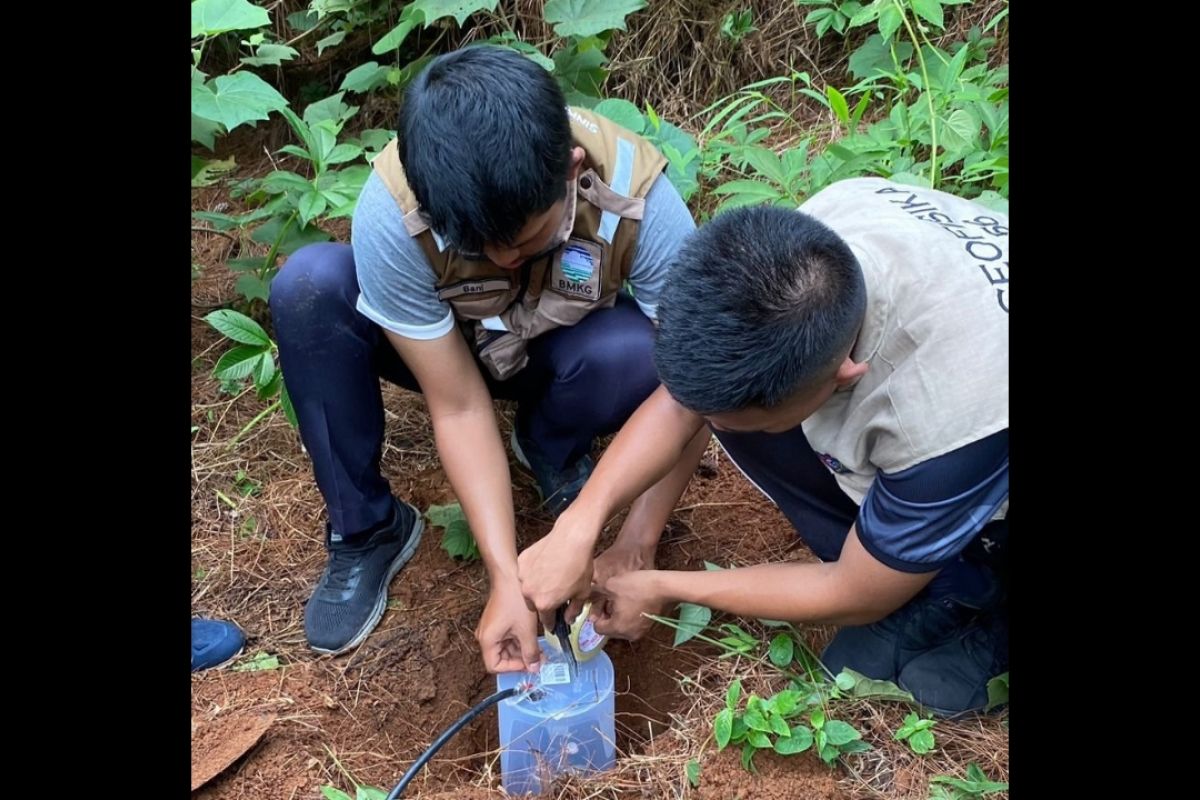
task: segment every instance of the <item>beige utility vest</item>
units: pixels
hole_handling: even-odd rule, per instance
[[[645,196],[668,162],[651,142],[586,109],[570,107],[568,111],[574,143],[584,149],[585,157],[576,184],[574,223],[566,243],[516,269],[505,269],[482,257],[468,258],[448,246],[431,227],[407,183],[394,139],[372,163],[397,203],[409,235],[417,238],[434,269],[438,297],[450,304],[457,319],[474,321],[474,340],[481,359],[494,377],[503,381],[527,364],[526,341],[554,328],[573,325],[595,309],[611,307],[631,267]]]
[[[841,180],[813,196],[798,209],[828,225],[848,243],[863,268],[868,296],[866,320],[850,358],[870,364],[867,373],[854,384],[839,391],[802,425],[808,441],[848,496],[860,505],[877,471],[896,472],[948,452],[1009,427],[1008,216],[948,193],[873,178]],[[1004,517],[1008,506],[1007,500],[993,518]]]

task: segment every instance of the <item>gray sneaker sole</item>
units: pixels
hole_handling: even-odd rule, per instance
[[[415,513],[415,520],[406,544],[393,560],[389,568],[384,587],[371,614],[363,626],[348,643],[337,649],[325,649],[310,644],[312,650],[322,654],[339,655],[358,647],[369,635],[380,621],[386,609],[390,584],[396,575],[411,559],[420,543],[424,529],[424,520],[419,511],[408,503],[403,503]]]

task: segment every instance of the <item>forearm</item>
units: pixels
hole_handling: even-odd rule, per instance
[[[664,523],[687,482],[700,455],[689,466],[684,456],[705,423],[702,418],[678,405],[661,385],[638,409],[613,440],[577,499],[563,515],[571,519],[564,529],[590,534],[591,541],[575,543],[581,546],[592,547],[604,524],[618,511],[644,493],[649,494],[636,513],[648,524],[659,517]]]
[[[711,439],[711,434],[707,426],[701,426],[684,449],[676,464],[665,476],[634,500],[617,539],[617,544],[632,547],[649,547],[656,544],[670,516],[691,479]]]
[[[655,571],[652,578],[656,593],[667,603],[690,602],[739,616],[781,620],[811,624],[859,625],[877,621],[895,609],[889,601],[875,602],[870,598],[856,597],[839,577],[837,562],[766,564],[720,571]]]
[[[446,414],[433,414],[433,425],[438,452],[450,483],[465,513],[493,586],[504,581],[516,581],[517,569],[514,513],[508,460],[497,426],[491,402],[489,397],[486,405]]]

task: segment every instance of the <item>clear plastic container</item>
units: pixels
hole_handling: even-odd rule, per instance
[[[565,664],[565,657],[548,647],[544,638],[538,639],[548,667],[544,667],[541,674],[544,681],[532,694],[503,699],[498,706],[502,780],[505,791],[511,795],[537,794],[548,788],[556,776],[566,772],[585,774],[606,770],[615,764],[614,675],[611,660],[602,652],[579,666],[577,680],[567,683],[553,683],[552,673],[565,671],[553,665]],[[497,685],[502,691],[530,678],[528,674],[516,672],[497,675]]]

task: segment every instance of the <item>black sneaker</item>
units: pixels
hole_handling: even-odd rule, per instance
[[[543,506],[557,518],[578,496],[594,469],[594,462],[587,453],[573,464],[561,470],[554,467],[542,456],[536,444],[529,438],[519,435],[514,427],[511,439],[512,450],[519,463],[534,475],[537,490]]]
[[[422,536],[424,523],[418,511],[410,505],[394,499],[395,506],[390,524],[362,540],[345,541],[327,525],[326,546],[329,554],[325,570],[305,608],[305,635],[312,649],[320,653],[339,654],[358,646],[377,625],[385,610],[390,581],[413,556]]]

